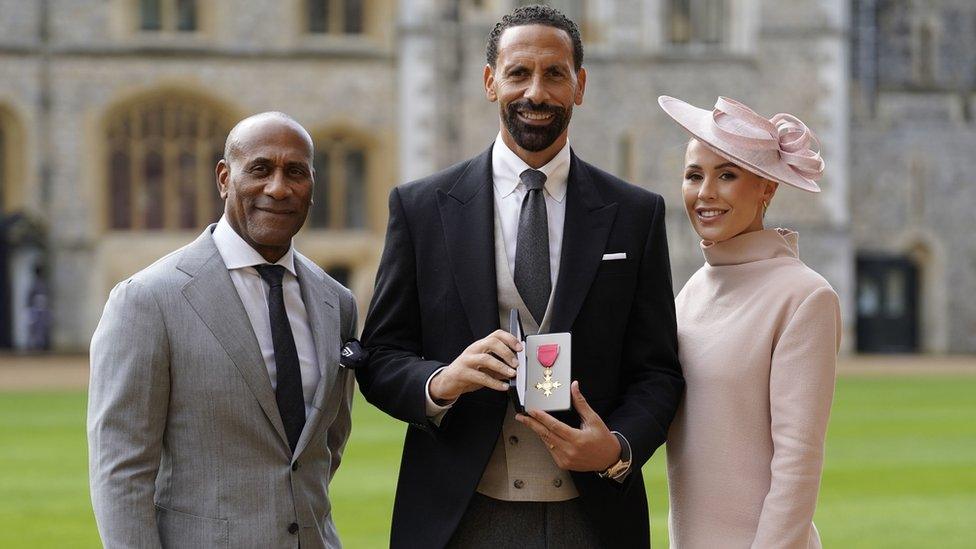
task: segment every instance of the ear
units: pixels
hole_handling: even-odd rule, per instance
[[[484,68],[484,72],[483,77],[485,89],[486,97],[490,102],[496,102],[498,98],[494,88],[494,69],[487,63]]]
[[[314,163],[310,161],[309,167],[310,165],[310,176],[312,184],[312,192],[310,193],[309,202],[310,205],[314,204],[314,192],[316,181],[316,172],[314,168]]]
[[[586,80],[587,73],[585,67],[581,67],[577,75],[577,83],[578,85],[576,95],[574,99],[575,105],[582,105],[585,88]]]
[[[762,198],[767,204],[771,202],[778,188],[778,183],[773,181],[763,180],[763,185]]]
[[[230,183],[229,179],[230,171],[230,167],[225,159],[221,159],[216,165],[215,172],[219,195],[222,199],[226,200]]]

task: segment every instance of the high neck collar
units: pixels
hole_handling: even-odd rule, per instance
[[[744,233],[722,242],[701,241],[701,246],[706,262],[712,266],[718,266],[737,265],[781,257],[787,257],[798,258],[798,233],[788,229],[776,228]]]

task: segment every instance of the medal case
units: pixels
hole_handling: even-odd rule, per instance
[[[509,380],[509,395],[517,412],[524,413],[526,408],[547,411],[562,411],[569,410],[571,406],[570,392],[571,374],[571,332],[541,334],[525,336],[522,328],[519,313],[515,308],[510,311],[510,332],[523,342],[524,351],[517,353],[519,364],[516,377]]]

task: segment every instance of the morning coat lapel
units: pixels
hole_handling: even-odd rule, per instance
[[[234,363],[268,419],[287,446],[288,441],[280,416],[268,372],[257,340],[245,309],[227,268],[213,241],[212,232],[216,225],[210,225],[199,238],[187,247],[177,267],[192,278],[182,287],[182,293],[192,308],[207,326]]]
[[[566,211],[559,272],[555,291],[550,332],[570,332],[599,267],[617,210],[618,203],[604,203],[593,180],[588,166],[571,151],[571,161],[567,184]]]
[[[334,384],[339,365],[341,327],[339,298],[328,286],[320,270],[314,269],[307,264],[310,260],[296,253],[294,263],[313,338],[318,366],[321,377],[313,398],[311,415],[307,419],[293,455],[298,457],[315,434],[328,405],[336,404],[325,402],[326,395],[330,394],[330,389]]]
[[[449,192],[438,191],[438,204],[451,268],[456,286],[474,338],[483,338],[498,328],[498,308],[494,252],[494,206],[491,148],[471,161]]]

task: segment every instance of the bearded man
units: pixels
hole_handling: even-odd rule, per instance
[[[375,406],[408,423],[392,525],[391,547],[649,547],[649,530],[646,498],[640,468],[665,439],[684,386],[677,358],[675,317],[662,197],[608,174],[579,159],[569,147],[568,130],[573,108],[582,104],[586,82],[582,45],[576,25],[555,9],[529,5],[504,16],[489,37],[483,83],[488,101],[499,103],[500,131],[492,146],[478,156],[426,178],[397,187],[390,196],[387,238],[363,338],[371,355],[368,367],[356,370],[362,393]],[[505,394],[523,344],[505,330],[511,309],[518,309],[527,334],[572,332],[572,410],[550,414],[536,410],[518,415]]]

